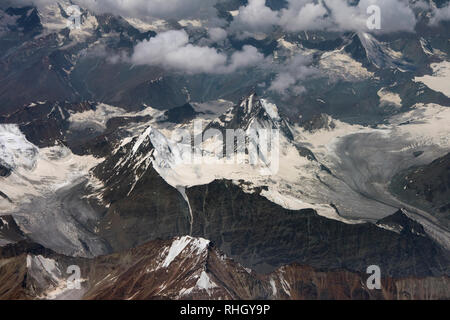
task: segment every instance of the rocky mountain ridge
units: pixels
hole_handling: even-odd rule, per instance
[[[238,264],[224,255],[209,240],[184,236],[164,241],[156,240],[122,253],[98,257],[94,259],[75,259],[58,255],[36,246],[19,243],[0,250],[0,266],[1,274],[0,299],[59,299],[67,297],[98,300],[107,299],[135,300],[152,299],[253,299],[278,299],[285,300],[308,299],[351,299],[362,300],[397,299],[401,300],[430,299],[448,299],[450,294],[448,285],[449,277],[403,278],[397,279],[382,277],[382,290],[369,290],[365,283],[368,275],[341,270],[324,271],[296,264],[282,267],[269,274],[259,274]],[[68,289],[65,270],[70,265],[79,265],[81,272],[81,289],[77,290]],[[10,250],[14,247],[23,247],[23,250]]]

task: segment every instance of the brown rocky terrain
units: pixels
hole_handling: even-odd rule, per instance
[[[324,271],[297,264],[284,266],[268,274],[261,274],[245,268],[223,254],[209,240],[184,236],[165,241],[155,240],[125,252],[89,259],[72,258],[59,255],[38,245],[22,242],[2,248],[0,252],[0,299],[47,299],[51,298],[92,299],[240,299],[380,299],[450,299],[450,278],[445,276],[439,277],[412,277],[400,278],[382,277],[382,290],[369,290],[365,285],[368,275],[348,271],[340,269]],[[64,270],[71,264],[77,264],[81,270],[82,286],[81,290],[67,290]]]

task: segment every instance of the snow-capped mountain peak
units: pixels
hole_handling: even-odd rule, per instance
[[[213,128],[221,130],[232,129],[236,130],[241,129],[247,131],[250,129],[279,129],[288,140],[293,140],[292,132],[287,121],[280,116],[277,106],[265,99],[258,97],[255,93],[251,93],[250,95],[242,99],[240,103],[230,109],[225,113],[213,121],[207,126],[206,130]]]
[[[356,60],[359,60],[366,64],[372,64],[376,69],[385,68],[398,69],[401,71],[410,70],[412,67],[405,59],[402,53],[392,49],[386,44],[379,41],[371,34],[363,32],[359,32],[354,34],[349,44],[345,46],[345,50],[351,54]]]

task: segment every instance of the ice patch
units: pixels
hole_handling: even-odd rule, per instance
[[[426,40],[422,37],[420,38],[420,42],[422,49],[426,55],[431,56],[434,54],[433,51],[433,49]]]
[[[290,195],[282,194],[274,188],[270,189],[261,191],[261,195],[265,197],[272,202],[277,204],[286,209],[293,210],[312,209],[316,210],[317,214],[324,217],[329,219],[339,221],[348,224],[358,224],[363,223],[363,221],[354,219],[354,220],[347,219],[340,216],[332,206],[324,204],[319,204],[303,202],[303,201]]]
[[[184,236],[174,240],[164,261],[160,267],[166,268],[170,265],[183,250],[189,245],[192,254],[194,253],[198,254],[202,252],[206,249],[210,242],[207,240],[200,238],[193,238],[189,236]]]
[[[198,28],[202,27],[202,21],[198,20],[193,20],[183,19],[178,21],[179,24],[184,27],[189,27],[189,26],[193,27]]]
[[[278,47],[281,47],[286,49],[292,52],[298,49],[298,45],[285,40],[284,37],[277,40],[278,44]]]
[[[125,17],[124,19],[132,26],[137,29],[141,32],[154,31],[159,33],[160,32],[166,31],[169,27],[168,23],[164,20],[160,19],[153,19],[155,20],[149,22],[145,22],[137,18]]]
[[[95,125],[99,127],[104,130],[108,121],[112,118],[121,116],[125,114],[126,110],[108,105],[102,103],[96,106],[95,110],[90,110],[82,112],[76,113],[72,113],[69,119],[70,124],[72,129],[82,129],[89,125]]]
[[[410,141],[411,145],[405,145],[405,149],[411,146],[417,147],[424,146],[436,145],[445,150],[450,149],[450,108],[434,104],[424,104],[421,103],[414,105],[411,111],[395,116],[390,119],[390,124],[395,127],[393,129],[396,135],[404,136],[406,141]]]
[[[195,110],[197,112],[202,114],[202,119],[207,120],[212,120],[218,117],[224,113],[234,105],[232,102],[226,100],[220,99],[203,103],[191,103],[191,104]]]
[[[422,77],[415,77],[414,81],[423,83],[431,89],[435,91],[440,92],[450,98],[450,61],[444,61],[439,63],[434,63],[430,65],[433,71],[433,75],[426,75]]]
[[[272,288],[272,295],[275,296],[276,296],[277,292],[276,284],[273,278],[270,279],[270,284]]]
[[[39,152],[38,148],[28,141],[17,125],[13,124],[0,124],[0,164],[3,164],[12,169],[23,168],[27,170],[32,170],[36,165]]]
[[[40,255],[36,256],[27,255],[27,268],[31,268],[33,264],[40,268],[41,270],[45,272],[50,276],[53,281],[59,282],[59,281],[61,277],[61,273],[55,260],[46,258]]]
[[[211,280],[207,273],[203,270],[202,271],[200,275],[200,276],[196,275],[194,276],[199,278],[198,279],[194,287],[182,289],[179,293],[180,296],[184,296],[188,295],[194,291],[201,290],[205,290],[208,294],[210,297],[212,293],[211,290],[218,287],[218,286],[215,282]]]
[[[274,104],[270,103],[264,99],[261,99],[261,102],[262,106],[271,119],[276,121],[280,121],[281,119],[279,115],[277,106]]]
[[[144,133],[140,135],[134,145],[133,144],[132,152],[133,156],[137,152],[142,144],[145,140],[150,134],[153,129],[151,128],[153,127],[148,127],[144,132]]]
[[[137,112],[128,112],[121,108],[109,105],[102,103],[96,105],[95,110],[90,110],[76,113],[72,112],[68,120],[70,123],[70,128],[77,130],[82,130],[87,127],[95,126],[101,131],[106,129],[106,125],[109,120],[113,118],[120,117],[128,117],[151,116],[155,116],[159,111],[154,109],[150,107],[147,107],[141,111]]]
[[[289,283],[285,280],[283,273],[284,273],[283,269],[278,273],[278,277],[280,281],[283,291],[289,296],[291,296],[290,290],[291,290]]]
[[[342,52],[342,50],[337,50],[330,52],[325,52],[321,57],[319,64],[320,68],[324,70],[334,78],[342,78],[348,81],[353,81],[370,78],[375,75],[371,72],[370,72],[359,62],[353,59],[348,55]]]
[[[202,289],[208,291],[206,292],[210,293],[210,290],[216,287],[218,287],[209,277],[207,273],[204,271],[203,270],[196,284],[196,286],[198,289]]]

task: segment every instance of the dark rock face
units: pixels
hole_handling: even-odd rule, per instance
[[[94,174],[106,184],[103,190],[103,200],[110,205],[99,225],[100,233],[110,244],[115,251],[127,249],[151,240],[158,238],[166,239],[176,235],[184,235],[189,233],[189,212],[187,203],[179,192],[164,181],[151,165],[151,155],[153,147],[147,136],[134,155],[132,149],[134,143],[129,143],[121,148],[117,153],[95,168]]]
[[[205,239],[188,237],[179,237],[168,240],[156,240],[118,254],[103,256],[91,259],[73,258],[56,254],[36,244],[24,242],[11,245],[4,249],[0,248],[0,299],[42,299],[58,286],[64,290],[59,281],[64,281],[65,275],[57,282],[49,277],[46,270],[33,262],[39,254],[40,259],[51,259],[60,270],[64,270],[70,265],[79,265],[83,280],[82,289],[77,292],[77,299],[97,300],[116,299],[138,300],[151,299],[227,299],[274,299],[285,300],[308,299],[330,299],[337,300],[360,299],[396,299],[400,300],[429,299],[448,299],[450,295],[449,278],[445,276],[420,278],[410,277],[400,279],[383,276],[381,280],[382,290],[369,290],[366,286],[367,275],[342,269],[329,271],[318,270],[312,267],[295,264],[284,266],[269,274],[263,275],[247,269],[225,255]],[[178,253],[167,260],[170,249],[183,243],[182,247]]]
[[[0,245],[11,243],[23,240],[26,238],[25,236],[19,227],[16,223],[13,217],[8,215],[9,216],[0,216]],[[0,192],[0,196],[2,196],[2,192]]]
[[[42,30],[42,26],[37,9],[27,6],[28,7],[16,8],[9,8],[5,11],[8,15],[15,16],[20,16],[17,20],[17,28],[23,32],[23,33],[27,34],[31,33],[31,35],[37,34]],[[12,25],[12,31],[18,31]]]
[[[366,50],[361,42],[360,37],[356,34],[354,34],[351,38],[351,39],[350,43],[346,45],[344,50],[348,53],[356,60],[362,62],[365,66],[369,66],[370,65],[370,61],[368,59]]]
[[[432,284],[431,296],[435,299],[450,296],[447,277],[418,279],[408,278],[403,281],[387,277],[382,280],[382,290],[368,290],[365,284],[367,276],[345,270],[323,271],[295,264],[280,268],[269,274],[263,275],[245,269],[233,260],[226,257],[212,244],[198,254],[192,254],[189,245],[177,256],[169,266],[161,269],[161,252],[163,248],[168,248],[171,241],[153,241],[123,254],[98,259],[98,264],[107,265],[113,261],[118,268],[114,270],[104,270],[105,275],[110,271],[118,279],[114,282],[91,282],[91,288],[83,298],[88,299],[161,299],[279,299],[284,300],[307,299],[331,299],[335,300],[360,299],[419,299],[427,294],[426,285]],[[196,278],[192,276],[202,274],[206,274],[212,286],[206,290],[196,287]]]
[[[121,37],[127,38],[128,41],[132,42],[132,40],[139,40],[150,39],[148,38],[153,37],[157,34],[152,31],[141,32],[135,28],[130,25],[126,20],[119,16],[113,16],[105,14],[97,15],[97,19],[99,26],[97,32],[99,35],[113,33],[113,32],[124,33]]]
[[[377,225],[391,228],[401,234],[410,235],[415,234],[423,237],[427,236],[425,231],[422,225],[415,221],[409,218],[402,210],[398,210],[395,214],[386,217],[378,221]]]
[[[272,271],[280,266],[295,262],[327,270],[339,268],[362,272],[371,264],[379,265],[384,275],[401,276],[419,276],[449,274],[449,254],[428,237],[420,233],[405,232],[400,234],[380,228],[373,224],[368,223],[351,225],[318,216],[315,211],[310,209],[295,211],[287,210],[259,195],[246,193],[230,181],[216,181],[208,185],[195,187],[187,190],[193,214],[193,235],[210,239],[225,253],[239,262],[260,272]]]
[[[167,118],[167,121],[179,124],[187,122],[194,119],[196,117],[197,113],[192,106],[188,103],[182,106],[174,108],[169,110],[164,113]]]
[[[69,103],[48,102],[44,103],[40,103],[23,107],[8,115],[4,116],[0,116],[0,123],[4,123],[17,124],[28,140],[40,148],[52,146],[59,141],[64,143],[65,135],[69,128],[69,124],[67,120],[70,116],[70,112],[81,112],[91,110],[96,107],[94,103],[84,102],[72,104]]]
[[[2,259],[6,259],[19,256],[25,254],[29,254],[49,256],[55,253],[52,250],[48,249],[41,245],[26,239],[13,244],[9,244],[0,248],[0,256]]]
[[[11,173],[11,169],[8,167],[0,163],[0,176],[3,177],[8,177]]]
[[[308,120],[301,122],[302,127],[306,130],[310,131],[314,131],[322,129],[330,130],[334,129],[336,125],[335,124],[329,116],[325,114],[317,114],[315,115],[314,115]]]
[[[432,213],[448,228],[450,228],[450,153],[427,165],[418,167],[414,167],[407,170],[396,175],[393,179],[390,186],[391,191],[405,201]]]

